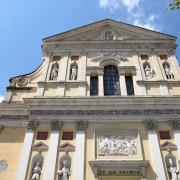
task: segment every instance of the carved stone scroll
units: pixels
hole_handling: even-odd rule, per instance
[[[52,121],[51,124],[51,130],[54,131],[59,131],[63,124],[63,122],[56,121]]]
[[[153,120],[146,120],[148,121],[144,121],[144,123],[148,130],[156,130],[157,126],[157,121]]]
[[[80,121],[76,123],[77,132],[78,131],[85,131],[88,125],[88,122],[87,121],[83,122],[85,121]]]
[[[171,120],[170,119],[169,124],[173,130],[180,130],[180,120]]]
[[[36,129],[39,124],[39,122],[37,121],[30,121],[27,126],[27,130],[34,131]]]

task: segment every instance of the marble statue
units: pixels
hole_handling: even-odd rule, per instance
[[[77,65],[72,65],[71,68],[71,74],[70,79],[72,80],[76,80],[77,78]]]
[[[179,177],[179,171],[175,165],[174,164],[172,159],[170,157],[169,159],[168,162],[169,160],[169,165],[168,172],[169,172],[171,176],[171,180],[180,180]]]
[[[40,176],[41,172],[40,162],[38,160],[36,164],[36,165],[33,169],[32,176],[31,180],[40,180]]]
[[[153,77],[153,71],[147,64],[144,69],[145,72],[145,76],[147,80],[151,80]]]
[[[112,156],[112,155],[119,156],[125,156],[136,155],[137,153],[136,141],[136,137],[134,136],[100,136],[98,140],[98,153],[101,157],[101,155]]]
[[[171,70],[169,66],[166,64],[165,63],[164,69],[167,79],[174,79],[174,75]]]
[[[57,64],[54,64],[52,67],[52,69],[50,75],[50,80],[57,80],[58,74],[58,70],[59,68]]]
[[[69,180],[69,176],[71,175],[70,168],[68,164],[68,160],[66,159],[65,158],[62,162],[62,166],[61,170],[58,171],[59,177],[60,175],[60,180]]]

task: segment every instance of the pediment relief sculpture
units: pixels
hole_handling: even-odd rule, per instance
[[[92,57],[91,61],[93,62],[97,62],[101,63],[105,60],[110,59],[116,61],[118,64],[122,62],[128,61],[127,56],[127,54],[121,53],[105,52],[100,52],[102,53],[98,53],[96,56]]]

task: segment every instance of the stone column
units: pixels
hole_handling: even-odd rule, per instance
[[[86,74],[87,88],[86,87],[87,96],[90,96],[90,74]]]
[[[60,130],[62,126],[62,122],[54,121],[52,121],[51,124],[51,133],[49,141],[49,148],[46,161],[46,165],[44,173],[44,179],[47,180],[54,180],[55,176],[56,165],[57,155],[57,151],[58,147],[59,139]]]
[[[139,58],[139,54],[134,50],[132,54],[133,58],[134,65],[136,68],[136,76],[133,76],[134,93],[136,95],[147,95],[145,84],[143,83],[137,85],[137,82],[135,81],[141,80],[142,82],[143,78],[143,73],[141,67]]]
[[[23,145],[20,159],[20,163],[18,167],[16,179],[19,180],[24,180],[26,179],[26,175],[29,162],[30,155],[31,153],[31,149],[34,137],[35,130],[38,124],[38,122],[32,121],[30,121],[27,127],[26,131]]]
[[[156,175],[156,180],[166,180],[165,170],[164,168],[161,152],[159,147],[159,143],[156,130],[157,126],[157,122],[152,120],[147,120],[149,121],[145,121],[145,124],[148,130],[148,138],[149,146],[151,154],[152,164],[153,162],[153,167],[152,167]]]
[[[98,74],[98,89],[99,87],[98,92],[99,97],[100,96],[104,96],[104,84],[103,77],[104,73],[102,69]]]
[[[175,140],[178,150],[178,151],[180,157],[180,120],[172,120],[170,121],[169,122],[169,123],[171,127],[174,132],[174,136]]]
[[[125,73],[120,73],[119,79],[120,89],[120,93],[123,97],[123,95],[127,95],[127,91],[125,77]]]
[[[84,174],[85,158],[85,131],[87,127],[87,122],[79,121],[78,123],[77,121],[76,127],[77,125],[76,140],[76,145],[75,158],[75,162],[74,160],[75,164],[74,167],[75,167],[74,171],[75,173],[74,180],[84,180]]]

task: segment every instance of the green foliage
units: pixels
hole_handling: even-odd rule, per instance
[[[180,9],[180,0],[171,0],[171,4],[170,2],[168,9],[171,10]]]

